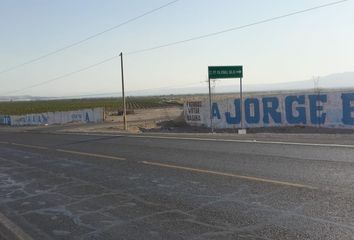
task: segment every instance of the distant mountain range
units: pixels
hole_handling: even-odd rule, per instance
[[[319,78],[318,84],[315,84],[313,79],[301,81],[279,83],[273,84],[244,84],[243,88],[245,93],[246,92],[283,91],[292,90],[310,90],[316,87],[320,89],[354,88],[354,72],[346,72],[342,73],[337,73],[325,76]],[[149,90],[132,91],[128,91],[126,95],[129,96],[141,96],[164,95],[204,94],[208,93],[208,89],[205,85],[204,87],[199,87],[177,88]],[[42,97],[25,95],[21,96],[0,96],[0,101],[20,101],[43,100],[69,98],[73,98],[114,97],[120,96],[120,93],[106,93],[102,94],[90,94],[78,96],[62,97]],[[237,90],[234,85],[216,86],[216,93],[225,93],[230,92],[230,89],[235,89],[235,93]]]
[[[333,89],[350,88],[354,88],[354,72],[346,72],[344,73],[339,73],[333,74],[319,78],[318,84],[315,84],[314,79],[312,79],[301,81],[279,83],[267,84],[250,84],[244,83],[243,88],[244,92],[255,92],[278,91],[308,90],[312,90],[316,87],[320,89]],[[170,89],[164,90],[164,94],[183,94],[204,93],[208,93],[208,89],[206,85],[205,87],[196,87],[184,88]],[[234,93],[239,90],[234,85],[230,85],[216,86],[216,93],[225,93],[230,92],[230,89],[235,89]],[[161,90],[159,91],[150,92],[149,94],[156,95],[161,95]],[[136,94],[140,94],[137,90]]]

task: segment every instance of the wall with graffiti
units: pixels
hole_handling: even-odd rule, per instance
[[[102,122],[104,117],[104,112],[103,108],[95,108],[93,109],[86,109],[74,111],[62,112],[51,112],[35,114],[19,115],[4,116],[0,116],[0,124],[5,125],[16,126],[37,125],[41,125],[60,124],[72,122],[93,123]]]
[[[237,128],[241,127],[241,115],[242,117],[242,123],[244,128],[261,127],[292,126],[319,126],[331,128],[354,128],[354,91],[349,92],[337,91],[313,93],[306,92],[300,93],[265,95],[254,95],[244,96],[242,104],[239,98],[212,101],[211,112],[209,101],[189,101],[184,104],[184,113],[186,122],[190,125],[195,126],[203,126],[210,127],[212,123],[214,128]]]

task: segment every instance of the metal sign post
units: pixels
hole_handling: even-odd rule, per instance
[[[242,130],[243,128],[243,100],[242,85],[242,77],[240,77],[240,126]]]
[[[243,108],[242,107],[243,103],[242,86],[243,70],[243,66],[209,66],[208,69],[208,74],[209,94],[209,98],[210,116],[210,120],[211,132],[213,133],[214,129],[213,122],[212,101],[211,96],[211,87],[210,80],[213,79],[224,79],[239,78],[240,80],[240,99],[241,105],[240,126],[242,131],[238,131],[243,133],[246,131],[243,128],[243,116],[242,112]]]
[[[211,91],[211,86],[210,77],[208,78],[209,94],[209,98],[210,114],[210,119],[211,133],[215,132],[214,131],[213,126],[213,121],[212,106]]]

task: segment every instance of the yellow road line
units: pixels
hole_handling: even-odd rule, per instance
[[[164,136],[142,135],[133,134],[129,134],[131,135],[126,135],[127,137],[136,138],[143,138],[160,139],[181,140],[202,141],[223,142],[247,143],[254,144],[260,144],[281,145],[294,145],[301,146],[328,147],[333,147],[350,148],[354,148],[354,145],[339,144],[321,143],[307,143],[284,141],[269,141],[265,140],[249,139],[231,139],[213,138],[191,137],[186,137]]]
[[[255,177],[240,175],[228,173],[202,169],[186,167],[174,165],[159,163],[154,162],[142,161],[143,164],[162,167],[183,170],[187,171],[194,172],[209,174],[221,176],[231,177],[236,178],[254,181],[269,183],[279,185],[301,188],[313,189],[317,189],[316,188],[311,186],[300,184],[282,181],[280,181]]]
[[[70,150],[60,149],[56,149],[56,151],[61,152],[73,154],[87,156],[93,157],[104,158],[118,160],[126,160],[125,158],[108,155],[105,155],[92,153],[76,151]]]
[[[11,237],[11,239],[18,240],[33,240],[33,238],[32,238],[17,225],[5,216],[4,214],[0,213],[0,235],[1,237],[1,232],[7,236],[7,237]]]
[[[46,147],[34,145],[21,144],[17,143],[11,143],[12,145],[24,147],[31,148],[40,149],[44,150],[45,149],[49,149]]]

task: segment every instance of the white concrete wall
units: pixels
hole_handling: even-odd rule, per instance
[[[244,97],[242,107],[242,114],[243,126],[247,128],[258,127],[291,126],[321,126],[331,128],[354,128],[354,91],[350,92],[340,92],[332,91],[328,92],[315,93],[303,92],[287,94],[261,95],[249,95]],[[237,128],[241,127],[240,120],[240,98],[232,99],[217,100],[212,102],[213,127],[221,129],[230,128]],[[184,109],[185,119],[188,124],[192,126],[204,126],[211,127],[209,101],[205,101],[193,101],[184,103]]]
[[[75,111],[61,112],[51,112],[35,114],[30,114],[18,116],[13,115],[11,116],[1,116],[0,118],[1,124],[9,125],[14,126],[37,125],[54,124],[62,124],[71,122],[92,123],[97,123],[103,121],[103,108],[95,108],[93,109],[84,109]]]

